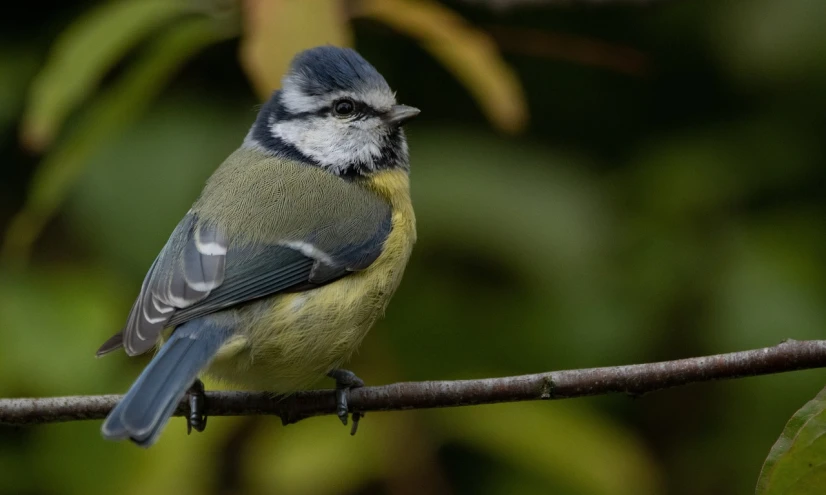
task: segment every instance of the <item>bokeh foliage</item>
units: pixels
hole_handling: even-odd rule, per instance
[[[420,0],[62,1],[52,9],[20,4],[20,17],[0,19],[0,149],[3,159],[0,205],[4,243],[0,294],[0,396],[44,396],[124,391],[147,361],[117,356],[94,360],[96,345],[120,327],[147,267],[212,170],[241,141],[261,99],[273,88],[294,51],[325,42],[354,45],[380,69],[403,101],[424,110],[408,131],[413,159],[413,192],[421,237],[399,293],[351,366],[369,383],[476,377],[667,359],[771,345],[785,338],[823,338],[826,327],[826,139],[826,33],[820,27],[824,3],[818,0],[693,0],[643,7],[486,9],[481,2]],[[369,415],[354,438],[333,418],[317,418],[285,428],[271,418],[215,418],[205,434],[186,437],[182,421],[174,421],[151,451],[101,441],[95,422],[17,429],[0,427],[0,493],[395,493],[724,494],[753,492],[761,465],[788,418],[823,386],[824,372],[808,372],[676,389],[636,400],[620,397]]]
[[[826,388],[792,416],[781,436],[772,448],[761,472],[758,482],[757,495],[812,495],[822,493],[826,479],[826,424]]]

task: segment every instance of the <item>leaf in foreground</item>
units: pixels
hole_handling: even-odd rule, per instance
[[[756,495],[814,495],[826,492],[826,388],[794,414],[787,424],[783,432],[770,451],[759,477],[756,491]]]
[[[166,22],[183,13],[189,8],[186,1],[129,0],[104,4],[83,15],[64,31],[54,44],[47,62],[31,86],[21,132],[21,139],[28,148],[39,151],[50,145],[68,115],[89,95],[93,92],[104,75],[130,50],[143,38]]]
[[[11,221],[7,230],[2,248],[2,260],[9,264],[25,261],[32,245],[48,221],[65,198],[69,189],[84,169],[90,156],[107,140],[135,119],[150,100],[160,92],[174,72],[183,62],[206,46],[226,38],[230,33],[209,19],[198,18],[180,24],[158,39],[144,56],[134,64],[115,86],[96,100],[78,122],[72,134],[49,154],[40,165],[33,178],[24,207]]]

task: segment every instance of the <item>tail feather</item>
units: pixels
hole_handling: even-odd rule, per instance
[[[197,376],[198,369],[191,372],[193,366],[188,366],[195,356],[187,354],[196,342],[190,338],[178,338],[169,342],[165,347],[163,356],[159,356],[151,372],[143,374],[134,386],[138,393],[125,397],[121,420],[134,438],[143,438],[155,428],[162,419],[163,414],[170,405],[176,405],[185,394],[188,388]],[[196,361],[196,365],[202,364]]]
[[[111,337],[104,342],[96,352],[96,357],[100,357],[111,352],[115,351],[123,346],[123,331],[121,331]]]
[[[130,439],[142,446],[148,447],[154,443],[175,410],[178,404],[203,368],[207,366],[230,334],[228,330],[217,325],[207,317],[188,322],[176,329],[157,355],[146,368],[121,401],[108,416],[101,428],[103,436],[108,439]]]

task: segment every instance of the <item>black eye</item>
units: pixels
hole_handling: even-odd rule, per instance
[[[355,104],[352,100],[344,98],[346,99],[341,99],[335,102],[333,106],[334,113],[340,116],[344,116],[352,114],[355,110]]]

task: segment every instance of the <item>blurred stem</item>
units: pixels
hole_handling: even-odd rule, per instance
[[[778,373],[804,369],[826,367],[826,340],[799,341],[789,340],[773,347],[724,354],[655,363],[561,371],[519,376],[473,380],[396,383],[391,385],[355,389],[350,392],[349,403],[352,411],[364,412],[418,409],[537,400],[551,400],[617,393],[639,396],[646,393],[699,382]],[[278,415],[286,425],[309,417],[336,413],[336,399],[332,390],[302,392],[283,398],[266,392],[212,392],[207,394],[207,413],[212,416],[262,415]],[[16,425],[38,424],[104,418],[123,396],[116,395],[44,398],[40,399],[0,399],[0,423]],[[187,401],[183,400],[174,414],[180,416],[188,414]]]
[[[503,51],[522,55],[567,61],[586,66],[602,68],[633,76],[644,76],[649,70],[649,60],[645,54],[631,47],[576,35],[544,31],[535,29],[497,25],[487,27],[489,31]]]
[[[99,147],[136,119],[148,104],[163,88],[183,62],[204,47],[237,34],[225,25],[210,18],[199,18],[180,22],[163,34],[112,88],[96,99],[89,110],[79,118],[72,133],[43,160],[35,174],[23,209],[11,220],[0,251],[0,260],[8,267],[19,266],[27,261],[33,244],[64,199],[74,182],[82,173],[89,158]]]

